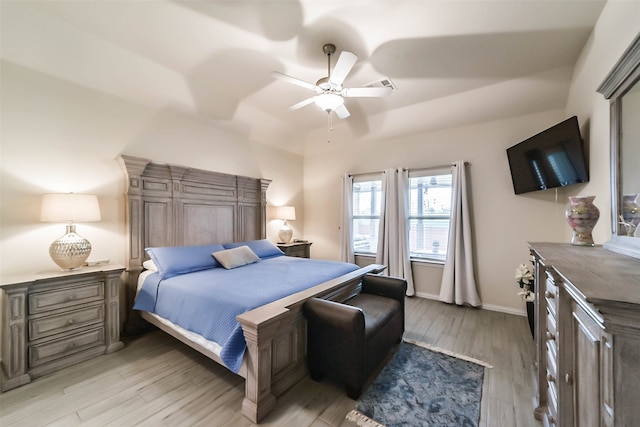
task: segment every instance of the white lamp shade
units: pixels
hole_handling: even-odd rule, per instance
[[[275,218],[285,220],[296,220],[295,207],[291,206],[279,206],[274,208],[273,215]]]
[[[344,104],[344,100],[342,96],[335,94],[328,93],[324,93],[315,97],[314,100],[315,104],[322,109],[327,112],[332,111]]]
[[[41,216],[41,221],[46,222],[66,222],[70,223],[81,222],[92,222],[101,220],[100,210],[97,196],[71,193],[63,194],[45,194],[42,199]]]

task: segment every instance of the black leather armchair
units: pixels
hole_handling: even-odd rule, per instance
[[[305,303],[303,311],[307,321],[307,358],[310,375],[313,380],[318,381],[326,376],[345,384],[348,397],[355,399],[359,397],[368,378],[386,357],[388,353],[403,337],[405,321],[405,306],[404,302],[407,286],[406,280],[400,278],[368,274],[363,277],[361,293],[342,303],[315,298],[311,298]]]

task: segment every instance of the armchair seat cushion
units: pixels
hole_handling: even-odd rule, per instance
[[[364,323],[365,341],[369,341],[374,336],[384,327],[388,324],[392,317],[401,311],[401,305],[397,300],[381,296],[361,293],[344,302],[344,304],[360,308],[364,316]]]

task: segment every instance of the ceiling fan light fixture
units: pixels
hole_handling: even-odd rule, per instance
[[[344,104],[344,100],[342,96],[336,94],[330,93],[324,93],[315,97],[314,101],[316,105],[326,112],[330,112],[334,110]]]

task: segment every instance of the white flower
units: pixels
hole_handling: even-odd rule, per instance
[[[523,284],[528,284],[532,282],[533,278],[533,271],[528,265],[524,264],[520,264],[516,270],[515,278],[518,284],[522,287]]]
[[[527,287],[529,286],[525,286],[524,290],[518,293],[517,295],[521,297],[524,301],[532,302],[535,301],[535,296],[533,292]]]
[[[532,290],[533,281],[534,277],[532,268],[526,264],[521,264],[516,268],[515,279],[519,286],[522,290],[517,295],[521,297],[523,300],[533,302],[535,299],[535,295]]]

